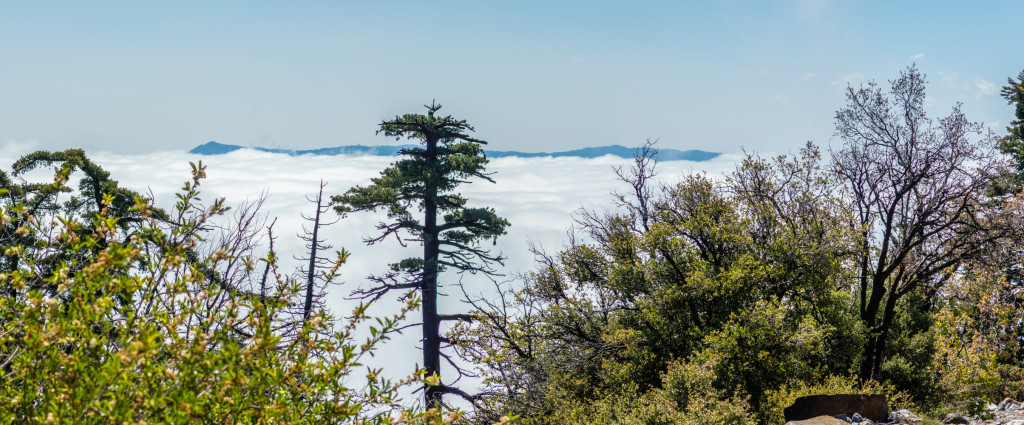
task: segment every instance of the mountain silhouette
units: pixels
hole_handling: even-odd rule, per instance
[[[297,150],[254,147],[248,148],[236,145],[222,144],[211,141],[191,149],[189,153],[205,155],[215,155],[228,153],[240,149],[252,149],[264,152],[293,155],[304,155],[309,154],[318,155],[393,156],[398,154],[404,148],[416,147],[420,145],[371,146],[352,145],[306,150]],[[489,158],[516,157],[530,158],[535,157],[572,157],[595,158],[607,155],[611,155],[623,158],[633,158],[635,149],[619,145],[611,145],[600,147],[589,147],[567,151],[553,152],[529,152],[484,150]],[[700,162],[710,160],[720,155],[720,153],[697,150],[658,149],[656,159],[661,161],[684,160]]]

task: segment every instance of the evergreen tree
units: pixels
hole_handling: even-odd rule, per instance
[[[423,248],[422,256],[405,259],[391,265],[391,272],[373,278],[376,286],[356,291],[362,297],[376,299],[392,290],[420,290],[422,298],[423,366],[428,377],[437,376],[436,384],[425,388],[425,401],[428,407],[437,405],[444,394],[456,394],[470,400],[476,398],[440,380],[441,357],[449,358],[441,352],[443,339],[440,333],[440,322],[447,320],[469,320],[473,316],[461,314],[439,314],[437,306],[439,273],[449,269],[460,272],[495,274],[492,264],[500,264],[504,258],[480,247],[479,242],[504,234],[509,222],[495,214],[493,208],[466,208],[467,200],[452,190],[472,177],[494,182],[483,170],[488,161],[482,149],[483,141],[466,135],[474,129],[464,121],[434,115],[442,106],[432,102],[426,115],[406,114],[381,123],[377,133],[398,139],[405,138],[419,140],[423,147],[406,148],[399,153],[404,157],[386,169],[366,187],[354,187],[344,194],[332,198],[340,214],[359,211],[387,211],[387,220],[376,226],[381,233],[365,242],[373,244],[394,236],[400,243],[419,242]],[[420,210],[423,214],[420,220],[413,215]]]
[[[1024,71],[1021,71],[1016,80],[1008,77],[1008,85],[1002,88],[1001,93],[1008,103],[1015,106],[1015,118],[1007,128],[1008,134],[1000,140],[999,148],[1001,152],[1011,156],[1014,164],[1016,173],[1013,177],[1010,187],[1002,188],[1001,193],[1018,193],[1024,183]]]

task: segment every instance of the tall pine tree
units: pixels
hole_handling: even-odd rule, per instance
[[[359,296],[376,299],[393,290],[418,290],[422,298],[423,366],[427,375],[440,377],[442,357],[450,358],[442,352],[442,343],[447,342],[440,334],[440,322],[448,320],[471,319],[467,314],[439,314],[437,305],[439,273],[449,269],[459,272],[494,274],[493,264],[500,264],[504,258],[480,247],[480,242],[504,234],[509,221],[496,215],[492,208],[466,208],[467,200],[453,190],[473,177],[493,182],[484,169],[488,161],[482,147],[486,142],[466,135],[474,129],[464,121],[435,115],[442,106],[433,102],[427,109],[427,115],[406,114],[381,123],[377,133],[396,138],[417,140],[423,146],[403,149],[400,154],[403,158],[386,168],[369,186],[352,188],[343,195],[331,197],[339,214],[361,211],[385,211],[388,219],[378,224],[379,235],[365,240],[370,245],[394,236],[400,243],[415,242],[423,245],[422,256],[407,258],[391,265],[390,272],[372,278],[376,285],[356,291]],[[475,397],[439,379],[439,384],[425,387],[425,402],[428,408],[439,405],[444,394],[455,394],[472,401]],[[415,217],[421,211],[423,218]]]
[[[996,187],[1002,193],[1019,193],[1024,185],[1024,71],[1022,71],[1016,79],[1008,78],[1008,84],[1002,88],[1001,94],[1009,104],[1015,106],[1015,118],[1007,128],[1008,134],[1000,140],[999,147],[1002,153],[1009,155],[1012,159],[1016,173],[1007,187]]]

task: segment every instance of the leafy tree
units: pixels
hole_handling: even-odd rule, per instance
[[[422,338],[424,367],[428,376],[440,376],[442,357],[448,358],[441,350],[444,339],[440,332],[441,321],[471,319],[469,315],[439,313],[437,307],[439,274],[449,268],[461,272],[494,274],[491,264],[502,262],[502,257],[480,247],[480,242],[504,234],[509,223],[490,208],[468,208],[466,199],[452,191],[459,185],[474,177],[494,182],[484,171],[487,160],[481,145],[486,143],[467,135],[473,128],[464,121],[434,114],[442,107],[436,103],[427,107],[427,115],[407,114],[381,123],[378,132],[390,137],[418,140],[423,146],[403,149],[400,153],[404,158],[392,164],[367,186],[351,188],[346,194],[332,197],[337,211],[342,214],[359,211],[387,211],[388,221],[378,224],[379,235],[366,241],[370,245],[394,236],[402,245],[410,241],[422,244],[423,255],[405,259],[391,266],[391,272],[374,278],[376,286],[358,291],[358,295],[376,299],[391,290],[414,290],[422,294]],[[426,406],[439,405],[444,394],[456,394],[470,400],[477,398],[451,385],[442,383],[425,388]],[[423,211],[421,220],[414,216],[415,211]],[[458,366],[449,359],[449,363],[458,370]]]
[[[873,82],[859,88],[847,87],[847,105],[835,114],[836,135],[842,138],[843,146],[833,153],[832,170],[844,180],[855,214],[850,227],[861,234],[856,266],[857,296],[860,319],[868,332],[859,373],[862,380],[881,379],[893,325],[896,321],[901,301],[913,293],[921,296],[920,302],[927,307],[938,291],[966,261],[984,256],[1000,242],[1014,235],[1006,214],[986,198],[991,176],[1002,174],[994,154],[995,137],[980,124],[969,122],[956,104],[948,116],[936,120],[928,117],[924,112],[925,90],[924,77],[913,65],[892,82],[887,92]]]
[[[567,249],[554,255],[539,253],[537,270],[528,276],[523,289],[505,293],[503,298],[478,301],[480,322],[477,327],[461,329],[463,355],[479,363],[491,396],[486,398],[476,420],[483,424],[507,413],[522,416],[527,423],[734,423],[752,420],[751,413],[764,409],[763,394],[794,382],[831,374],[846,374],[852,367],[859,339],[843,268],[852,248],[852,236],[836,223],[850,219],[844,203],[834,191],[835,185],[820,168],[818,150],[808,146],[799,158],[768,161],[751,156],[724,182],[694,174],[661,191],[649,190],[654,164],[640,156],[631,172],[618,171],[632,187],[629,195],[617,196],[625,211],[613,214],[583,213]]]
[[[208,206],[199,205],[197,187],[205,169],[200,164],[180,195],[172,223],[155,219],[151,205],[136,197],[128,208],[138,224],[126,230],[110,212],[116,209],[117,196],[102,193],[97,214],[85,219],[50,209],[32,209],[23,202],[37,197],[18,198],[1,209],[4,224],[19,223],[12,233],[0,236],[0,251],[6,257],[19,256],[21,260],[0,274],[4,294],[0,299],[0,393],[0,423],[298,423],[448,423],[455,417],[442,417],[437,411],[417,412],[403,408],[395,395],[400,386],[418,381],[417,375],[398,383],[384,380],[379,370],[367,369],[365,386],[353,389],[345,384],[360,368],[360,362],[397,329],[399,319],[418,302],[412,297],[402,311],[380,321],[367,340],[357,341],[355,333],[366,319],[367,304],[360,305],[347,323],[337,323],[321,309],[300,329],[298,338],[284,338],[279,331],[293,322],[283,311],[298,301],[299,283],[275,278],[267,297],[240,296],[222,285],[211,285],[207,272],[246,253],[223,245],[207,256],[193,260],[211,228],[208,221],[226,211],[221,199]],[[65,193],[61,170],[52,187],[32,186],[42,193]],[[66,252],[57,261],[51,252]],[[261,261],[274,262],[272,254]],[[59,205],[56,196],[47,202]]]

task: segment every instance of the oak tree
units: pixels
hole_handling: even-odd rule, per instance
[[[833,153],[832,169],[844,181],[855,210],[850,227],[860,232],[860,246],[857,255],[856,286],[860,319],[868,331],[859,372],[861,379],[881,379],[890,334],[901,300],[913,293],[926,302],[960,269],[965,261],[983,256],[997,243],[1013,235],[1002,211],[986,198],[991,176],[1002,173],[994,153],[996,138],[979,123],[969,122],[957,104],[947,116],[935,120],[925,114],[925,77],[912,65],[886,91],[873,82],[857,88],[847,87],[847,105],[835,114],[836,135],[843,139],[843,145]]]

